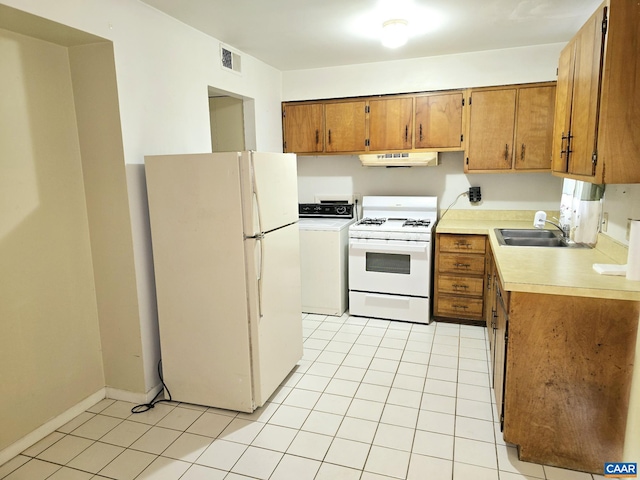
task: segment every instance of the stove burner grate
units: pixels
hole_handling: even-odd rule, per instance
[[[386,220],[386,218],[363,218],[359,223],[358,221],[358,225],[373,225],[378,226],[384,224]]]
[[[427,227],[430,225],[431,221],[427,219],[421,219],[415,220],[413,219],[409,219],[404,222],[402,226],[405,227]]]

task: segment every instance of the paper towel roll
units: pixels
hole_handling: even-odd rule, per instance
[[[640,281],[640,220],[631,220],[630,231],[626,279],[631,280]]]

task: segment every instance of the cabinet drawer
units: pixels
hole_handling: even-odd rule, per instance
[[[483,296],[484,278],[482,277],[468,277],[458,276],[440,275],[438,278],[438,291],[447,294],[460,294],[472,296]]]
[[[439,235],[439,252],[450,252],[478,254],[485,254],[485,235],[461,235],[454,234],[450,235]]]
[[[485,261],[484,256],[463,255],[449,254],[438,254],[438,273],[453,273],[472,274],[483,275],[484,271]]]
[[[438,300],[436,315],[459,318],[475,319],[482,320],[483,316],[483,302],[482,298],[477,298],[449,295],[439,295]]]

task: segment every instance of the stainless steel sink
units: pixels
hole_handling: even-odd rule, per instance
[[[495,229],[497,239],[500,245],[513,246],[553,247],[584,248],[590,248],[589,245],[572,242],[562,236],[561,232],[556,232],[552,230],[536,229]]]

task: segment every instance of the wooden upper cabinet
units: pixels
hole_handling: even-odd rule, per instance
[[[638,160],[640,121],[640,89],[638,85],[638,74],[640,63],[640,3],[626,0],[605,0],[578,32],[561,53],[559,61],[557,104],[554,126],[553,168],[554,174],[570,178],[597,183],[640,183],[640,164]]]
[[[365,115],[366,101],[362,101],[327,103],[325,105],[325,152],[363,152],[365,148],[366,133],[365,126]]]
[[[461,92],[426,95],[428,96],[416,96],[415,131],[415,148],[427,148],[460,149],[462,145],[463,125],[463,100],[464,96]]]
[[[324,148],[323,104],[317,103],[315,104],[288,104],[283,107],[284,152],[307,153],[319,153],[323,152]]]
[[[516,170],[533,170],[544,169],[549,170],[551,166],[554,111],[556,88],[551,86],[546,86],[526,88],[519,88],[518,93],[516,131],[514,152],[515,156],[514,166]]]
[[[480,90],[471,92],[468,146],[465,171],[484,170],[512,170],[513,150],[517,89],[513,87],[490,90]]]
[[[472,90],[470,100],[470,115],[465,172],[486,171],[535,171],[550,170],[552,153],[554,110],[556,91],[555,83],[519,85]]]
[[[371,100],[369,102],[369,151],[404,150],[412,149],[413,120],[413,98],[408,97],[406,98],[390,98]]]

